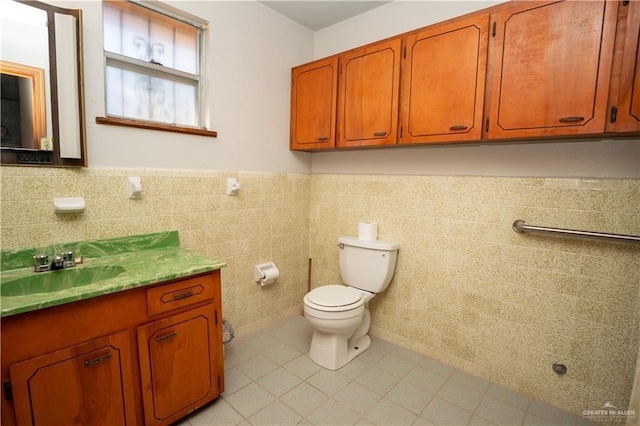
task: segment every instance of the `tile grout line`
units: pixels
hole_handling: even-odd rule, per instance
[[[255,352],[241,363],[232,362],[227,365],[249,378],[247,383],[234,390],[233,394],[221,395],[221,399],[238,417],[239,421],[251,423],[249,418],[261,412],[273,402],[277,402],[300,418],[297,423],[302,424],[314,423],[310,419],[329,403],[334,404],[341,409],[353,414],[356,422],[364,422],[375,421],[367,418],[381,401],[385,400],[410,414],[414,419],[412,423],[428,420],[422,415],[437,397],[470,414],[468,424],[472,424],[474,417],[485,422],[493,423],[480,415],[479,410],[483,402],[491,399],[517,410],[522,413],[521,426],[527,424],[527,414],[535,416],[546,422],[557,421],[538,416],[530,411],[535,399],[503,387],[485,379],[443,364],[436,360],[432,360],[447,367],[446,374],[440,374],[445,370],[436,370],[436,364],[430,364],[434,369],[428,368],[424,361],[432,359],[416,352],[417,356],[402,356],[402,351],[406,349],[380,339],[381,347],[369,355],[370,359],[365,360],[361,358],[362,364],[349,375],[339,371],[324,370],[320,367],[305,378],[297,373],[284,367],[289,363],[308,356],[308,351],[297,349],[303,345],[296,344],[285,336],[303,336],[299,326],[286,327],[282,325],[273,329],[262,330],[262,335],[249,334],[250,338],[243,336],[236,341],[237,349],[250,348]],[[398,385],[404,383],[411,386],[417,386],[405,380],[419,368],[444,379],[432,392],[422,388],[420,389],[430,395],[420,412],[399,403],[392,398],[391,394]],[[481,380],[487,384],[483,390],[478,392],[480,397],[471,412],[456,403],[443,398],[440,394],[448,383],[465,386],[464,376],[456,377],[456,372]],[[226,398],[253,384],[256,385],[269,396],[271,401],[245,418]],[[324,400],[305,416],[283,400],[284,396],[297,387],[305,383],[323,396]],[[296,377],[296,383],[279,395],[258,382],[261,378],[281,369]],[[353,383],[371,392],[375,397],[375,401],[366,403],[367,409],[360,409],[336,397]],[[245,374],[239,367],[254,360],[261,355],[275,364],[275,368],[255,379]],[[324,371],[326,375],[325,380],[333,373],[340,374],[345,382],[329,393],[307,380]],[[391,386],[379,391],[358,380],[374,369],[389,375]],[[296,356],[277,359],[266,356],[264,348],[258,348],[259,344],[263,346],[275,342],[280,347],[295,351]],[[490,394],[493,388],[506,391],[526,398],[526,406],[522,408],[509,399],[507,394],[494,396]],[[571,425],[579,424],[580,416],[558,409],[559,411],[571,416]],[[394,362],[401,362],[406,365],[394,370]],[[192,420],[188,419],[185,425],[193,425]],[[477,389],[467,383],[466,388]],[[274,338],[274,342],[268,340]],[[250,345],[255,342],[255,346]]]

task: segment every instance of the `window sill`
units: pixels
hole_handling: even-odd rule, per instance
[[[96,117],[96,123],[98,124],[113,125],[138,128],[179,133],[203,136],[212,137],[217,137],[217,132],[209,130],[163,124],[139,120],[109,117]]]

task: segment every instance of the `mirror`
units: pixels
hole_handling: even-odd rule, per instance
[[[85,125],[82,49],[82,10],[66,9],[35,1],[13,0],[0,0],[3,12],[0,18],[0,57],[1,139],[0,144],[2,164],[15,164],[61,166],[86,166]]]

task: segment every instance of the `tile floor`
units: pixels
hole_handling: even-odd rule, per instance
[[[182,420],[178,425],[324,425],[492,425],[578,425],[589,424],[586,420],[445,365],[427,357],[374,337],[370,348],[344,367],[336,371],[326,370],[316,365],[307,355],[312,333],[311,327],[303,316],[290,316],[264,329],[235,339],[225,347],[225,360],[226,390],[218,399]]]

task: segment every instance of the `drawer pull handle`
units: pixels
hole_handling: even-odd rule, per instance
[[[190,297],[194,295],[194,292],[191,290],[181,293],[178,293],[173,295],[173,299],[176,300],[182,299]]]
[[[111,353],[107,353],[106,355],[90,360],[85,360],[84,363],[85,366],[92,366],[106,361],[110,359],[112,355]]]
[[[564,117],[559,119],[560,122],[564,123],[579,122],[584,121],[584,117],[580,116],[572,116],[570,117]]]
[[[317,140],[320,141],[326,141],[330,138],[327,136],[318,136]]]
[[[450,127],[450,130],[455,131],[459,130],[463,130],[467,129],[467,126],[465,125],[454,125]]]
[[[177,332],[172,332],[168,334],[163,336],[161,336],[156,338],[156,342],[160,342],[168,340],[177,336]]]
[[[374,136],[383,136],[387,134],[387,132],[385,131],[378,131],[373,133]]]

